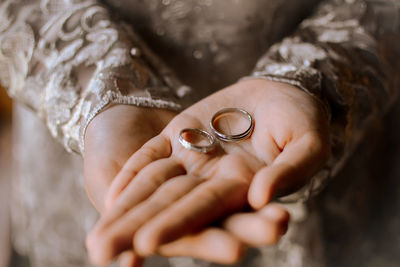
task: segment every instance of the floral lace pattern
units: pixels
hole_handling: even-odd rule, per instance
[[[15,1],[7,0],[0,4],[1,23],[0,34],[0,79],[3,85],[8,88],[9,94],[33,109],[46,123],[52,135],[63,143],[68,151],[82,152],[84,131],[92,118],[104,107],[111,102],[127,104],[133,103],[139,106],[168,108],[174,110],[182,109],[183,100],[191,90],[186,90],[184,95],[175,92],[182,86],[169,70],[143,44],[133,31],[112,21],[109,15],[109,11],[95,1],[90,0],[80,1],[49,0],[35,1]],[[120,88],[120,83],[124,83],[124,88]]]
[[[324,2],[319,8],[314,16],[304,21],[293,35],[284,39],[281,43],[275,44],[259,61],[251,77],[262,78],[275,81],[285,82],[297,86],[323,102],[329,114],[331,123],[331,134],[332,155],[326,167],[312,179],[309,185],[289,199],[297,200],[301,199],[306,200],[311,195],[321,191],[329,180],[336,175],[361,140],[369,124],[384,114],[396,98],[397,92],[400,85],[399,80],[392,77],[398,77],[399,63],[391,61],[398,56],[399,51],[386,49],[393,46],[392,41],[383,36],[400,36],[400,2],[393,0],[384,1],[376,0],[338,0]],[[390,17],[390,22],[383,18]]]

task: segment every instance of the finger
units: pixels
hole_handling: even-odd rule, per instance
[[[134,243],[135,251],[142,256],[147,256],[155,252],[158,246],[167,242],[170,242],[186,234],[194,231],[220,218],[225,215],[243,208],[247,201],[246,196],[248,188],[248,182],[244,180],[234,179],[212,179],[200,185],[187,195],[162,212],[138,230],[135,236]]]
[[[95,227],[96,228],[103,228],[110,224],[126,213],[126,211],[130,209],[146,199],[160,187],[164,182],[173,177],[184,174],[186,172],[179,163],[173,159],[169,158],[161,159],[149,165],[142,169],[125,189],[114,203],[112,209],[107,210]]]
[[[322,167],[328,158],[329,154],[329,146],[326,141],[321,138],[318,133],[311,132],[304,135],[297,140],[292,142],[286,146],[280,155],[274,160],[272,165],[263,168],[256,173],[249,189],[248,197],[250,205],[255,209],[259,209],[267,204],[275,194],[287,194],[296,190],[300,189],[311,176]]]
[[[192,235],[185,236],[177,240],[159,247],[156,253],[167,257],[175,257],[179,256],[192,257],[196,258],[221,264],[232,264],[238,261],[242,257],[244,248],[243,244],[232,235],[221,229],[214,228],[210,228]]]
[[[246,213],[240,213],[232,215],[224,221],[224,228],[237,237],[240,241],[252,246],[263,246],[276,244],[280,239],[282,235],[286,233],[290,216],[286,210],[277,205],[268,205],[258,212]]]
[[[280,235],[284,235],[287,231],[288,226],[290,219],[290,214],[285,208],[278,204],[272,203],[271,203],[257,212],[259,215],[269,219],[281,225],[280,231],[279,233]]]
[[[142,169],[149,164],[157,160],[168,157],[171,152],[171,148],[168,140],[163,137],[162,135],[158,135],[145,144],[135,153],[130,157],[121,170],[117,175],[111,184],[106,194],[105,199],[105,206],[107,210],[110,207],[117,197],[126,187],[130,182],[138,173]]]
[[[99,264],[107,264],[122,251],[132,248],[132,241],[136,231],[142,224],[146,222],[183,196],[204,181],[204,179],[186,176],[180,176],[165,182],[152,196],[129,211],[116,221],[104,227],[97,227],[91,231],[87,239],[87,243],[88,251],[92,261]]]
[[[142,266],[143,260],[143,259],[139,257],[132,251],[125,251],[127,252],[123,252],[119,257],[119,267],[138,267]]]

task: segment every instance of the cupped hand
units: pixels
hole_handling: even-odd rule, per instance
[[[240,211],[249,204],[256,209],[262,209],[277,193],[281,194],[298,189],[324,164],[329,154],[329,140],[328,123],[321,105],[317,100],[295,87],[285,84],[256,79],[241,82],[220,91],[202,100],[175,117],[161,133],[149,141],[128,160],[113,182],[107,195],[108,208],[88,239],[89,250],[95,262],[106,262],[125,250],[133,247],[136,253],[143,256],[158,252],[164,255],[182,254],[188,256],[195,256],[214,261],[229,262],[227,259],[213,258],[218,249],[207,248],[207,253],[197,255],[187,247],[183,247],[178,245],[205,226],[226,216]],[[196,128],[209,131],[208,124],[213,114],[224,107],[239,107],[251,113],[255,121],[255,128],[250,138],[237,143],[221,143],[218,148],[207,154],[199,153],[183,148],[178,140],[179,132],[184,128]],[[260,225],[269,225],[264,236],[243,234],[250,231],[242,222],[255,222],[262,217],[253,214],[230,216],[224,225],[228,232],[217,230],[233,240],[223,243],[224,237],[218,238],[228,251],[235,251],[236,246],[230,247],[228,245],[244,243],[255,245],[276,242],[279,235],[272,234],[274,240],[256,240],[268,236],[268,229],[274,233],[280,232],[278,221],[269,224],[264,221]],[[208,229],[193,235],[195,240],[203,241],[203,248],[208,236],[212,236],[212,230]],[[234,123],[227,122],[225,128],[236,131],[238,126]],[[175,250],[171,249],[171,244],[175,244]]]
[[[95,208],[102,214],[105,209],[105,195],[108,190],[110,185],[115,177],[132,154],[150,139],[160,133],[163,129],[172,119],[177,114],[171,111],[153,108],[144,108],[127,105],[112,104],[92,120],[88,126],[85,136],[84,166],[85,188],[88,196]],[[121,257],[122,261],[130,259],[130,267],[140,262],[140,258],[133,253],[129,253],[128,257]]]
[[[101,214],[104,210],[104,199],[107,192],[112,181],[122,168],[131,155],[149,140],[160,133],[177,113],[171,111],[152,108],[143,108],[127,105],[115,105],[113,104],[93,119],[88,126],[85,137],[84,168],[85,186],[88,195],[93,204]]]

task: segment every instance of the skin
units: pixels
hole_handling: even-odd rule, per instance
[[[92,262],[99,265],[106,264],[123,252],[121,266],[140,266],[140,258],[156,253],[166,256],[191,256],[220,263],[233,263],[241,257],[244,245],[254,246],[275,244],[286,230],[289,216],[281,206],[269,203],[275,195],[288,193],[297,189],[322,167],[329,155],[329,138],[328,123],[320,102],[294,86],[257,79],[239,82],[202,100],[174,117],[162,131],[137,150],[138,142],[129,159],[118,161],[120,170],[113,180],[109,172],[103,186],[88,183],[94,201],[102,212],[102,217],[87,238],[87,246]],[[188,127],[209,130],[208,123],[214,113],[225,107],[240,107],[252,114],[255,121],[255,128],[250,138],[237,143],[222,143],[212,152],[205,154],[182,148],[177,138],[181,129]],[[240,122],[224,125],[235,132]],[[222,219],[222,227],[209,227],[214,221]],[[256,211],[248,213],[241,213],[249,204]],[[125,143],[125,139],[119,137],[113,141]],[[110,155],[107,160],[115,160],[115,155]],[[100,204],[104,196],[104,207]],[[99,168],[92,163],[89,167]],[[103,171],[100,167],[96,175]],[[94,143],[91,149],[97,150]],[[134,133],[127,136],[134,138]],[[242,227],[249,224],[253,227]]]
[[[132,154],[138,150],[144,143],[161,132],[164,127],[165,127],[177,113],[165,110],[143,108],[127,105],[110,105],[101,113],[95,117],[89,125],[86,132],[85,137],[84,170],[85,184],[87,193],[92,203],[101,214],[104,210],[104,197],[112,181]]]

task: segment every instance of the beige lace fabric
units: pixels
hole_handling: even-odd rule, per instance
[[[370,0],[366,1],[352,0],[343,1],[338,0],[322,2],[315,15],[303,21],[294,34],[286,38],[281,42],[273,45],[265,55],[259,60],[251,77],[255,77],[292,84],[314,96],[324,104],[331,123],[331,139],[332,155],[329,161],[325,166],[310,182],[306,187],[282,201],[293,201],[305,200],[321,191],[332,177],[336,175],[362,139],[366,130],[371,123],[379,119],[393,103],[398,94],[399,86],[399,62],[393,58],[399,59],[399,50],[394,49],[393,42],[400,37],[400,2],[396,0]]]
[[[133,104],[139,106],[166,108],[176,110],[182,109],[181,101],[190,90],[186,87],[182,88],[171,72],[146,48],[131,29],[111,20],[109,12],[96,1],[64,1],[60,0],[24,1],[7,0],[0,4],[0,80],[11,96],[33,109],[46,123],[52,135],[63,143],[68,151],[82,152],[84,131],[91,119],[109,103]]]
[[[210,0],[92,0],[1,0],[0,5],[0,80],[13,98],[33,110],[46,124],[51,133],[67,150],[82,153],[84,132],[91,119],[110,103],[119,103],[179,110],[227,85],[243,78],[260,78],[293,84],[321,101],[326,108],[332,131],[332,156],[325,168],[300,192],[289,200],[304,200],[318,192],[337,174],[362,138],[369,125],[380,118],[396,99],[399,88],[399,76],[400,2],[396,0]],[[43,211],[40,204],[53,197],[43,193],[46,189],[35,193],[25,186],[41,176],[40,183],[49,187],[65,182],[72,196],[81,184],[71,181],[70,167],[79,173],[81,167],[75,157],[64,164],[57,163],[50,155],[61,149],[46,148],[36,152],[46,154],[54,171],[44,171],[26,157],[18,158],[19,193],[25,197],[20,199],[18,221],[23,221],[15,238],[18,247],[26,254],[33,255],[33,266],[60,261],[57,266],[75,266],[77,261],[84,267],[87,262],[81,246],[69,255],[57,255],[49,260],[50,241],[58,242],[57,229],[47,230],[45,222],[60,222],[56,200]],[[314,266],[303,262],[307,255],[306,241],[299,241],[298,234],[312,233],[317,227],[294,224],[289,233],[276,250],[269,248],[262,249],[261,256],[254,259],[252,266],[262,266],[266,262],[276,266]],[[83,214],[94,214],[86,205],[65,208],[61,219],[74,218],[65,228],[82,225],[74,238],[62,236],[64,248],[71,244],[83,244],[83,235],[90,223]],[[292,210],[294,221],[301,222],[308,216],[302,203],[288,205]],[[210,265],[188,259],[174,264],[187,266]],[[36,124],[31,124],[32,135],[43,135]],[[29,132],[23,120],[31,120],[26,116],[20,116],[22,130]],[[39,242],[44,232],[49,234],[47,243]],[[31,222],[38,223],[37,227],[24,227]],[[82,188],[77,199],[82,200]],[[37,220],[39,216],[47,219]],[[23,154],[24,146],[19,151]]]

